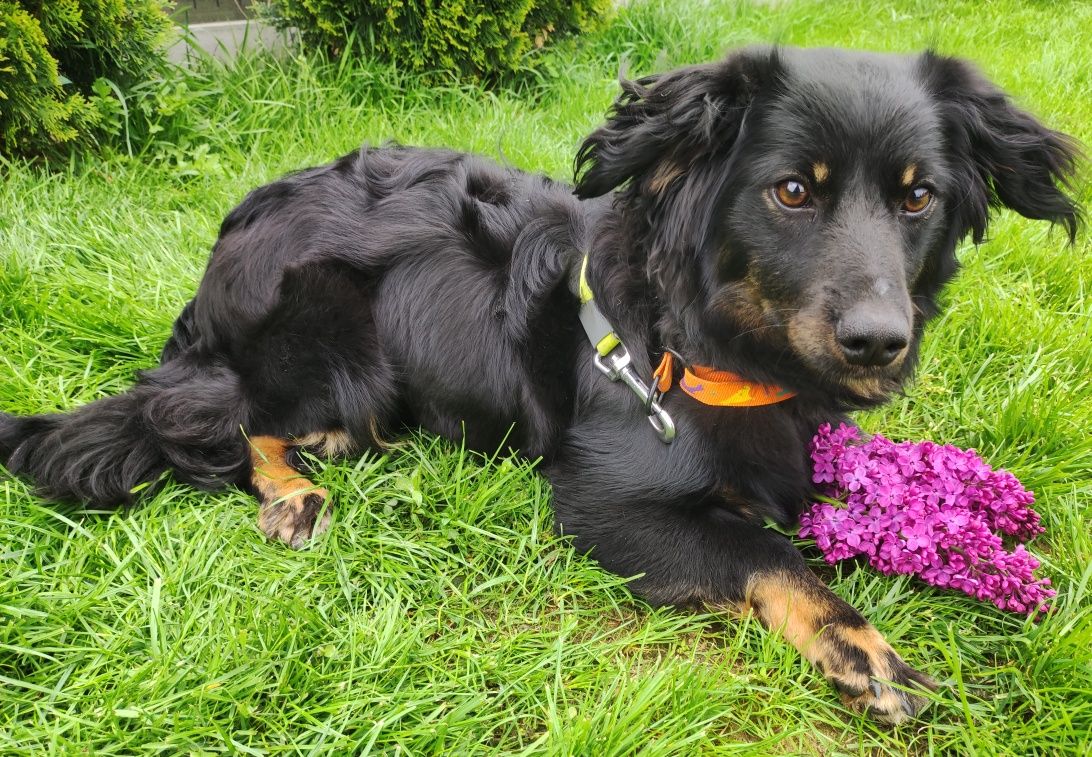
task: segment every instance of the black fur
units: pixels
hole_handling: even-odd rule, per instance
[[[46,496],[108,505],[130,501],[133,488],[171,470],[182,480],[207,488],[245,481],[250,469],[243,433],[289,438],[344,428],[362,448],[417,424],[485,451],[506,442],[535,459],[553,485],[558,528],[615,573],[638,576],[632,588],[653,603],[742,603],[755,575],[804,575],[804,564],[789,540],[763,526],[766,518],[791,526],[810,494],[807,442],[820,424],[890,396],[912,372],[923,324],[936,310],[936,295],[956,270],[955,245],[967,234],[982,240],[990,206],[1000,205],[1077,230],[1077,207],[1058,188],[1074,170],[1075,144],[1038,123],[965,62],[928,54],[916,57],[757,48],[737,51],[725,60],[628,82],[607,121],[586,140],[578,153],[576,189],[458,152],[397,147],[367,148],[253,191],[225,220],[199,291],[180,315],[159,367],[143,375],[134,389],[65,415],[19,419],[0,415],[0,455],[10,471],[36,481]],[[579,323],[572,282],[585,251],[596,297],[646,377],[663,350],[793,390],[793,400],[761,408],[710,408],[674,391],[664,401],[680,430],[670,447],[656,439],[633,395],[597,372]],[[909,336],[909,343],[890,365],[848,365],[834,341],[846,321],[861,310]],[[912,218],[902,211],[907,171],[936,195],[929,211]],[[812,206],[789,211],[776,203],[771,189],[789,178],[809,186]],[[853,609],[830,600],[829,611],[847,629],[865,625]]]

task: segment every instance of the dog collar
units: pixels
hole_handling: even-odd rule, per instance
[[[754,407],[775,404],[793,397],[794,393],[774,385],[761,384],[747,380],[734,373],[705,366],[684,366],[683,376],[678,385],[683,392],[705,405],[727,407]],[[674,353],[667,351],[653,374],[657,391],[662,395],[671,388],[674,378]]]
[[[673,421],[658,402],[674,383],[674,353],[666,351],[659,365],[653,373],[653,384],[646,384],[632,368],[629,352],[607,319],[595,304],[594,293],[587,280],[588,255],[584,254],[576,287],[580,303],[579,319],[595,353],[593,360],[594,365],[612,381],[622,381],[643,403],[651,424],[663,442],[671,444],[676,432]],[[727,407],[754,407],[774,404],[790,398],[795,394],[779,387],[749,381],[731,372],[698,365],[685,367],[678,387],[685,393],[705,405]]]

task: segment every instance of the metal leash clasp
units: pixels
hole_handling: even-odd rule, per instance
[[[675,424],[670,416],[658,403],[659,395],[653,386],[646,385],[631,366],[631,358],[624,345],[620,344],[604,357],[596,353],[593,358],[593,362],[598,369],[612,381],[621,381],[636,394],[646,409],[649,421],[662,442],[670,444],[676,436]]]

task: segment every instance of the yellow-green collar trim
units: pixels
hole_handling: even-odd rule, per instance
[[[605,357],[622,343],[609,323],[594,303],[594,294],[587,280],[588,254],[582,260],[579,278],[579,297],[581,304],[580,319],[589,339],[599,355]]]

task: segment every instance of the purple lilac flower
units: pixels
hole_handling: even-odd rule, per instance
[[[1043,532],[1038,513],[1031,507],[1035,499],[1009,471],[995,471],[973,451],[927,441],[895,443],[878,434],[864,441],[858,428],[841,424],[836,430],[824,423],[812,441],[813,478],[821,495],[844,502],[844,507],[817,501],[801,518],[800,536],[813,538],[828,563],[864,555],[872,567],[885,574],[916,575],[933,586],[956,589],[978,599],[992,602],[1000,609],[1028,615],[1047,611],[1049,599],[1056,594],[1048,579],[1033,576],[1040,562],[1020,544],[1008,552],[1002,541],[1002,534],[1022,542]]]

